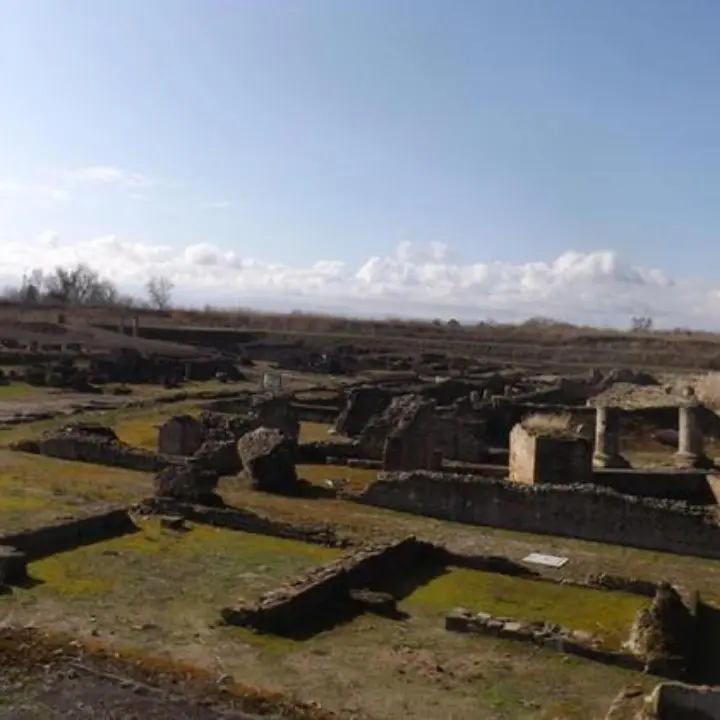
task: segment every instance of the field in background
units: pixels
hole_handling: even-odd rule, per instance
[[[249,310],[208,310],[178,309],[164,312],[147,310],[126,312],[140,315],[140,337],[186,343],[225,345],[250,342],[281,343],[301,341],[308,347],[331,348],[340,344],[351,344],[380,352],[385,350],[413,355],[424,352],[439,352],[459,359],[470,356],[493,362],[515,362],[529,367],[558,366],[565,368],[635,366],[656,371],[664,368],[720,370],[720,334],[699,331],[625,331],[576,326],[540,319],[515,325],[484,322],[475,324],[434,321],[357,319],[296,312],[284,314],[262,313]],[[62,308],[18,306],[0,303],[0,326],[9,322],[55,323]],[[69,323],[91,323],[117,330],[121,309],[80,308],[65,312]]]

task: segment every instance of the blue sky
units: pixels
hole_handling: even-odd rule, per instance
[[[720,5],[714,0],[446,0],[0,0],[0,276],[10,277],[32,266],[86,258],[128,287],[140,287],[150,271],[174,276],[180,296],[231,303],[257,297],[357,307],[367,301],[382,311],[522,316],[542,312],[617,322],[630,313],[649,312],[677,323],[708,323],[720,305],[715,274],[720,185]]]

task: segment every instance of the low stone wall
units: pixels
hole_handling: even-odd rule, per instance
[[[223,608],[221,615],[226,624],[246,626],[262,632],[271,632],[279,634],[291,634],[317,618],[329,618],[339,609],[347,606],[352,602],[351,591],[359,589],[381,590],[397,579],[398,568],[409,571],[420,561],[427,546],[411,536],[398,541],[394,541],[367,546],[334,562],[314,569],[294,582],[264,595],[254,604]]]
[[[42,455],[65,460],[117,467],[146,472],[157,472],[171,465],[179,463],[182,459],[163,455],[131,446],[115,440],[90,435],[76,434],[68,432],[59,432],[46,435],[38,440],[21,441],[13,445],[12,449],[17,451]]]
[[[63,520],[37,528],[13,533],[0,534],[0,545],[13,547],[25,554],[28,560],[32,561],[87,544],[95,543],[135,531],[136,527],[129,515],[127,508],[114,508],[104,512]]]
[[[142,514],[172,515],[182,517],[189,521],[234,530],[277,537],[323,545],[329,547],[346,548],[355,544],[354,539],[338,534],[330,524],[300,524],[296,525],[263,517],[247,509],[229,508],[216,508],[179,502],[163,498],[151,498],[137,505],[135,510]]]
[[[561,653],[574,655],[605,664],[629,668],[642,671],[643,663],[629,654],[605,650],[598,646],[592,635],[583,631],[572,630],[543,622],[524,622],[509,618],[494,617],[486,613],[473,613],[464,609],[457,609],[447,614],[445,621],[446,630],[453,632],[493,636],[535,644]]]
[[[473,525],[482,525],[533,533],[572,537],[587,540],[711,558],[720,558],[720,526],[713,511],[669,501],[632,497],[592,485],[526,485],[498,479],[424,472],[409,473],[380,473],[376,482],[360,493],[348,493],[347,497],[361,503]]]

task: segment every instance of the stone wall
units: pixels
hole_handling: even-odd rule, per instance
[[[410,473],[380,473],[377,480],[363,492],[347,496],[361,503],[469,524],[495,527],[533,533],[563,536],[669,552],[720,559],[720,526],[713,511],[670,501],[631,497],[592,485],[527,485],[491,478],[423,472]]]
[[[203,440],[203,426],[199,420],[189,415],[178,415],[169,419],[160,426],[158,433],[158,452],[162,454],[184,456],[191,456],[201,447]]]
[[[127,508],[114,508],[107,511],[56,522],[38,528],[0,535],[0,545],[13,547],[25,553],[28,560],[32,561],[87,544],[98,542],[132,532],[137,529],[129,516]]]
[[[339,608],[351,602],[350,592],[359,589],[380,590],[397,578],[398,568],[408,571],[422,559],[426,546],[410,536],[401,540],[367,546],[334,562],[314,569],[294,582],[263,595],[257,603],[222,609],[222,617],[226,623],[250,627],[260,631],[281,634],[292,634],[314,618],[332,615]]]
[[[154,498],[145,501],[138,506],[137,510],[144,514],[156,514],[180,516],[189,521],[234,530],[312,543],[329,547],[346,548],[354,544],[354,540],[347,536],[339,535],[331,525],[322,523],[314,524],[293,524],[258,515],[252,511],[244,508],[218,508],[180,502],[167,498]]]
[[[42,455],[71,461],[118,467],[147,472],[158,472],[164,468],[182,461],[181,459],[162,455],[131,446],[120,441],[112,430],[101,426],[71,425],[56,431],[51,431],[42,436],[39,440],[21,441],[12,446],[14,450]]]
[[[391,392],[383,390],[375,386],[353,388],[347,396],[345,405],[337,419],[335,427],[338,433],[350,437],[355,437],[361,434],[368,422],[374,417],[383,413],[391,403],[393,396]]]

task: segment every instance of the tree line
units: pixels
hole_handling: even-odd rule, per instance
[[[5,288],[3,295],[4,299],[24,305],[57,304],[72,306],[139,307],[148,307],[158,310],[167,310],[171,307],[174,284],[170,278],[160,275],[152,276],[145,285],[146,298],[140,299],[121,293],[116,284],[85,263],[79,263],[71,267],[57,267],[52,271],[48,272],[36,269],[24,275],[19,285]]]

